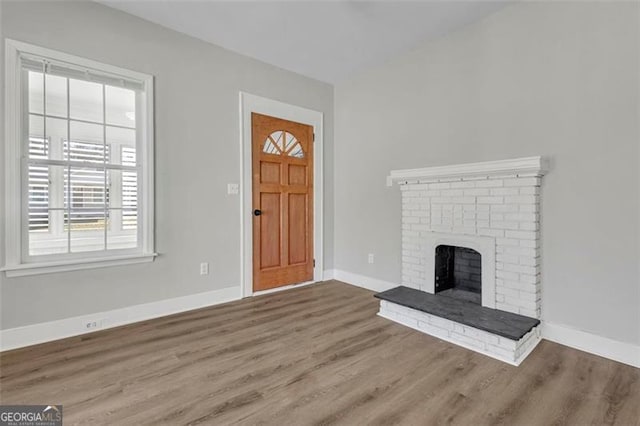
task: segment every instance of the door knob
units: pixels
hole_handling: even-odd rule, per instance
[[[255,209],[253,213],[256,216],[260,216],[262,214],[261,210],[257,209]]]

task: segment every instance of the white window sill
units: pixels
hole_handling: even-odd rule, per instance
[[[0,270],[4,272],[8,278],[15,277],[61,272],[116,266],[153,262],[158,253],[151,253],[149,254],[140,254],[121,256],[69,260],[52,262],[14,265],[9,265],[2,268]]]

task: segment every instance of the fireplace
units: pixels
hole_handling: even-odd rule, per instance
[[[481,256],[479,252],[469,248],[446,245],[438,245],[435,251],[435,293],[441,295],[458,298],[474,303],[481,304],[481,293],[482,289],[481,272]]]
[[[541,309],[540,238],[540,207],[541,181],[546,169],[546,163],[540,156],[516,159],[392,171],[387,180],[388,185],[399,184],[402,195],[402,273],[400,286],[377,295],[381,300],[380,315],[422,331],[517,365],[540,339],[538,328]]]
[[[423,249],[420,257],[424,264],[424,278],[418,286],[408,285],[428,293],[461,298],[489,308],[496,308],[496,239],[489,236],[468,235],[460,234],[428,232],[420,239]]]

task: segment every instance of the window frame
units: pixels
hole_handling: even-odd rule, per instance
[[[153,76],[90,60],[54,50],[6,38],[5,45],[5,174],[5,265],[0,271],[4,271],[8,277],[66,271],[153,261],[157,255],[154,251],[154,82]],[[119,249],[60,255],[25,256],[24,242],[27,241],[29,221],[28,212],[28,193],[24,196],[24,174],[28,173],[22,138],[28,135],[28,124],[24,114],[23,95],[21,55],[30,55],[70,64],[111,76],[116,76],[141,83],[143,87],[140,105],[140,117],[136,117],[136,130],[141,142],[136,146],[139,152],[137,157],[141,164],[138,186],[138,247],[134,249]]]

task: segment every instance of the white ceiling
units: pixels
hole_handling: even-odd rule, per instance
[[[268,0],[256,1],[126,0],[98,0],[102,3],[164,26],[268,63],[326,82],[335,83],[365,68],[382,62],[397,54],[411,49],[422,41],[448,33],[486,16],[508,3],[478,0],[472,1],[273,1]]]

